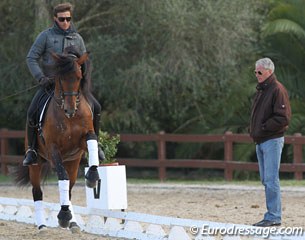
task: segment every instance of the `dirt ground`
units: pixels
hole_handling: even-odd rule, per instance
[[[194,185],[168,184],[165,183],[161,184],[128,184],[128,209],[125,211],[133,211],[143,213],[166,216],[227,223],[243,224],[252,225],[253,223],[261,220],[265,211],[265,200],[263,187],[234,185]],[[61,238],[66,240],[79,239],[93,240],[94,239],[114,239],[112,238],[103,238],[96,235],[85,233],[77,234],[72,235],[69,231],[58,228],[50,228],[45,232],[39,233],[33,225],[11,222],[0,220],[0,239],[59,239]],[[282,227],[301,227],[305,230],[305,188],[297,187],[282,187],[282,204],[283,216]],[[21,189],[14,186],[6,186],[0,185],[0,197],[8,197],[32,199],[30,188]],[[86,207],[85,187],[80,182],[74,188],[72,194],[72,204]],[[44,200],[48,202],[58,202],[58,188],[54,185],[46,185],[44,188]]]

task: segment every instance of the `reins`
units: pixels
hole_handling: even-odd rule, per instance
[[[26,92],[33,89],[38,87],[40,85],[38,84],[37,84],[33,86],[17,92],[13,94],[11,94],[7,96],[0,98],[0,102],[4,101],[12,97],[17,96]]]

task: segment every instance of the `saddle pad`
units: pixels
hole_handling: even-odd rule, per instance
[[[39,116],[38,129],[41,129],[43,124],[44,117],[47,109],[48,103],[49,105],[50,100],[52,97],[52,95],[49,95],[44,104],[42,109],[39,109]]]

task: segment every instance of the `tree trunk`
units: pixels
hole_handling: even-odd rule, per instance
[[[34,28],[35,37],[42,31],[51,25],[52,21],[51,18],[51,12],[48,10],[51,8],[50,1],[48,0],[35,0],[35,30]]]

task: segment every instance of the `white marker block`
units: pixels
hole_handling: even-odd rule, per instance
[[[102,166],[98,167],[98,171],[100,179],[98,183],[96,188],[88,188],[86,185],[86,199],[88,208],[102,209],[115,210],[120,210],[127,209],[127,194],[126,173],[126,169],[124,165],[118,165],[116,166]],[[88,168],[85,168],[85,174],[88,170]]]

